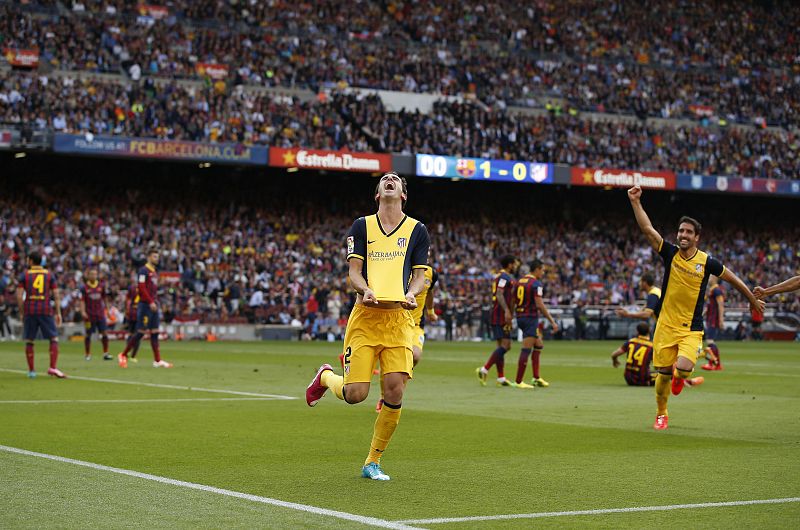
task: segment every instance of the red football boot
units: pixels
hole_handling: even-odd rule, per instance
[[[668,427],[668,415],[657,415],[653,428],[656,430],[666,430]]]
[[[671,393],[676,396],[680,394],[685,384],[685,380],[676,376],[673,376],[671,384]]]
[[[312,407],[315,406],[324,395],[327,390],[327,387],[323,386],[320,381],[322,373],[327,370],[333,370],[330,364],[323,364],[319,369],[311,383],[308,386],[306,392],[306,398],[308,406]]]

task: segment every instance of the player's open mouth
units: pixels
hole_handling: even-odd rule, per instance
[[[385,190],[392,190],[392,192],[395,188],[394,184],[391,182],[387,182],[385,185]]]

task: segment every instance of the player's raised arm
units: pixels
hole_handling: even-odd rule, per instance
[[[754,294],[750,290],[741,280],[740,278],[725,266],[724,272],[718,277],[730,283],[741,293],[748,299],[751,309],[759,313],[763,313],[765,308],[765,302],[762,300],[758,300]]]
[[[786,280],[778,284],[765,288],[759,286],[754,289],[754,294],[758,299],[762,299],[768,296],[781,293],[790,292],[800,289],[800,275]]]
[[[647,238],[653,248],[658,249],[663,239],[660,235],[654,228],[641,203],[641,199],[642,191],[641,187],[637,185],[629,189],[627,193],[633,209],[635,217],[640,228]]]

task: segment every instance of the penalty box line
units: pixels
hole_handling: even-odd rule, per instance
[[[0,445],[0,451],[75,465],[96,470],[134,477],[164,484],[216,494],[313,514],[331,517],[375,527],[402,530],[413,530],[417,528],[400,522],[391,521],[296,503],[204,485],[160,476],[63,457],[30,451],[8,446]]]
[[[641,512],[664,511],[686,509],[709,508],[728,507],[773,504],[795,503],[800,502],[800,497],[783,498],[703,503],[619,508],[599,509],[570,511],[530,513],[526,514],[509,514],[482,516],[475,516],[444,518],[418,519],[411,519],[396,521],[405,524],[437,524],[524,519],[547,518],[571,516],[598,515]]]
[[[80,376],[68,376],[67,379],[116,384],[123,384],[188,391],[228,394],[232,395],[275,399],[276,400],[294,400],[298,398],[292,396],[239,391],[220,389],[214,389],[174,385],[155,383],[142,382]],[[27,374],[27,371],[12,369],[0,368],[0,372]]]

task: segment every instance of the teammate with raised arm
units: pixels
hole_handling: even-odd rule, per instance
[[[763,312],[764,302],[757,299],[742,281],[732,272],[715,259],[697,248],[701,231],[701,223],[690,217],[681,217],[677,233],[677,246],[665,240],[654,228],[641,203],[642,189],[637,185],[627,191],[637,223],[653,248],[657,250],[665,265],[661,300],[656,314],[658,318],[654,339],[654,366],[658,373],[655,384],[657,411],[654,429],[663,430],[668,428],[668,413],[667,404],[671,386],[672,394],[678,395],[693,371],[698,355],[702,352],[703,322],[703,303],[709,276],[713,274],[730,283],[747,298],[753,310]]]

